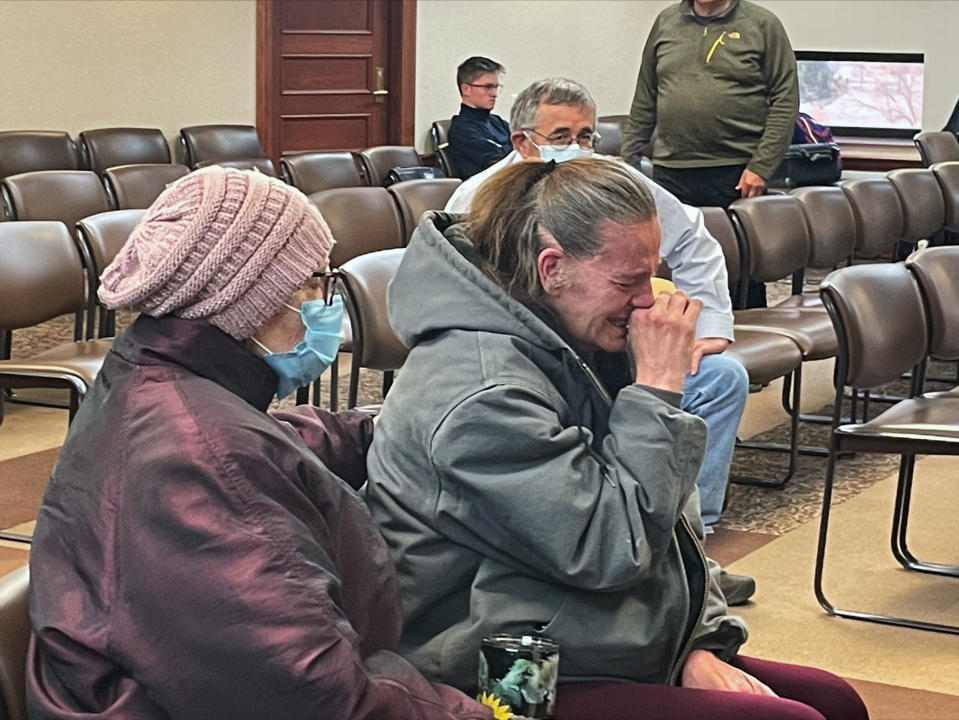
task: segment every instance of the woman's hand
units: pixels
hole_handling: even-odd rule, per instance
[[[754,677],[722,661],[711,652],[704,650],[692,650],[684,666],[681,678],[683,687],[715,690],[772,696],[778,696],[769,687]]]

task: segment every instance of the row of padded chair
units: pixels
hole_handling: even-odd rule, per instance
[[[755,484],[781,486],[792,477],[798,451],[824,453],[822,449],[799,447],[797,434],[800,415],[798,403],[802,362],[835,357],[838,347],[834,329],[816,292],[803,292],[806,270],[828,270],[859,257],[874,261],[900,244],[913,247],[918,241],[934,237],[947,221],[943,209],[946,200],[932,170],[910,169],[889,172],[886,177],[864,178],[848,181],[839,186],[816,186],[734,202],[727,213],[717,208],[703,208],[706,226],[722,246],[732,295],[736,298],[734,314],[737,340],[726,352],[742,361],[753,383],[765,383],[780,377],[784,378],[782,403],[791,420],[790,444],[783,446],[740,441],[739,446],[789,451],[789,465],[781,479],[737,478]],[[744,309],[746,276],[761,282],[791,279],[792,295],[771,308]],[[937,167],[951,191],[951,203],[959,208],[959,162]],[[794,346],[769,338],[768,332],[787,338]]]
[[[959,246],[926,248],[910,255],[903,263],[873,264],[841,268],[828,275],[821,284],[821,294],[838,336],[838,355],[834,379],[837,402],[833,413],[814,576],[814,591],[821,606],[832,615],[911,628],[959,634],[959,626],[870,611],[843,609],[828,598],[824,586],[826,553],[837,457],[848,452],[887,453],[901,456],[890,538],[892,556],[907,570],[959,578],[959,566],[918,559],[908,546],[907,535],[916,455],[959,455],[959,386],[944,392],[922,394],[925,366],[928,359],[959,361]],[[905,372],[913,373],[910,397],[899,401],[873,419],[841,425],[838,406],[846,389],[871,389],[899,378]]]

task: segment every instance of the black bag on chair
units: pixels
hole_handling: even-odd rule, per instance
[[[798,144],[790,145],[781,163],[770,180],[770,185],[778,185],[790,188],[811,185],[827,185],[839,181],[841,174],[840,150],[838,145],[831,143],[815,143],[813,144]]]
[[[409,167],[395,167],[390,170],[386,176],[383,183],[384,186],[389,186],[396,183],[409,180],[446,178],[445,174],[440,168],[431,166],[411,166]]]

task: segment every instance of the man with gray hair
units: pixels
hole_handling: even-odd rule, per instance
[[[671,270],[674,283],[691,296],[702,301],[689,371],[683,389],[683,409],[702,417],[708,427],[706,451],[697,481],[700,493],[701,513],[708,533],[721,514],[737,432],[748,390],[748,377],[740,362],[721,354],[733,339],[733,319],[724,259],[719,245],[706,230],[700,210],[684,204],[645,176],[630,167],[634,177],[651,192],[662,232],[660,254]],[[592,154],[595,140],[596,104],[587,88],[566,78],[549,78],[531,84],[516,97],[511,112],[513,152],[498,163],[461,184],[446,204],[446,212],[463,213],[470,211],[473,198],[480,187],[504,167],[530,159],[563,161]],[[721,582],[729,604],[741,604],[747,601],[756,587],[751,577],[723,573]]]

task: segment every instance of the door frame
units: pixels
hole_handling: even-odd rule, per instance
[[[388,71],[389,105],[388,144],[413,146],[415,141],[416,23],[416,0],[373,0],[388,3]],[[256,127],[266,152],[278,166],[281,153],[277,109],[274,105],[277,90],[280,86],[280,31],[276,16],[276,0],[256,0]]]

